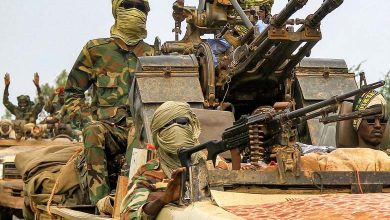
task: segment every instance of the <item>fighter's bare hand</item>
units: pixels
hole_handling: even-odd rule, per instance
[[[39,85],[39,74],[36,72],[34,75],[33,82],[36,87],[40,86]]]
[[[171,202],[176,201],[180,198],[180,188],[182,175],[181,175],[186,169],[184,166],[173,171],[171,180],[168,183],[167,188],[164,195],[161,200],[165,203],[167,204]]]
[[[6,86],[10,85],[10,74],[8,73],[6,73],[4,77],[4,81]]]

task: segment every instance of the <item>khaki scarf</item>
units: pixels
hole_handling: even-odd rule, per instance
[[[170,178],[173,171],[174,170],[181,166],[177,153],[177,150],[182,147],[190,147],[199,144],[198,140],[200,133],[200,128],[199,121],[195,114],[191,111],[190,107],[187,103],[168,101],[161,105],[155,112],[152,119],[151,125],[153,140],[157,148],[157,154],[160,159],[162,168],[165,174]],[[165,128],[164,127],[167,123],[178,117],[187,117],[189,120],[189,124],[185,125],[180,125],[175,123]],[[205,156],[201,153],[197,153],[192,156],[192,162],[196,163]]]
[[[125,9],[118,6],[124,1],[122,0],[112,0],[112,12],[115,19],[115,22],[110,31],[112,37],[118,38],[124,41],[128,45],[132,46],[137,44],[140,41],[146,38],[147,35],[146,26],[147,17],[145,13],[135,8]]]
[[[0,120],[0,134],[3,136],[7,136],[11,133],[12,129],[12,121],[8,119],[2,119],[4,120]],[[8,130],[3,130],[2,126],[3,128],[3,126],[8,128]]]

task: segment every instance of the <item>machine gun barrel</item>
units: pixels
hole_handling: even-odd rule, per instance
[[[277,15],[273,21],[272,25],[273,25],[277,27],[281,27],[290,17],[293,14],[298,10],[304,6],[307,2],[309,0],[290,0],[286,6],[282,9],[282,11],[278,14]]]
[[[310,15],[306,18],[306,20],[305,24],[313,28],[317,27],[320,23],[326,16],[327,15],[340,6],[343,2],[343,0],[328,0],[324,2],[323,2],[321,6],[314,14]],[[311,50],[317,43],[317,41],[312,41],[314,42],[307,42],[304,46],[300,48],[298,53],[286,64],[285,68],[285,72],[288,72],[294,68]],[[287,54],[291,54],[300,46],[300,42],[295,42],[295,43],[291,45],[289,49],[282,48],[286,53]],[[305,28],[304,24],[298,31],[299,32],[303,31]]]
[[[362,87],[358,89],[352,91],[341,95],[332,97],[328,99],[300,109],[285,114],[284,119],[287,120],[303,116],[308,113],[324,107],[338,103],[350,97],[367,92],[368,91],[378,88],[384,85],[385,83],[384,81],[380,81]]]
[[[256,65],[258,61],[274,44],[273,40],[268,39],[268,32],[270,29],[269,25],[260,35],[253,39],[249,44],[248,48],[257,48],[253,51],[251,51],[246,54],[242,56],[237,60],[233,61],[238,64],[232,70],[232,75],[235,75],[244,72],[249,69],[251,69]],[[281,12],[273,17],[271,21],[271,25],[278,27],[282,26],[289,18],[292,15],[306,4],[308,0],[290,0],[287,5],[283,8]],[[249,30],[248,34],[251,35],[255,32]],[[244,39],[248,39],[251,37],[245,36]]]
[[[308,54],[313,47],[317,44],[318,40],[314,41],[310,41],[306,42],[297,55],[291,56],[296,50],[303,42],[302,41],[292,42],[283,42],[276,47],[272,53],[269,59],[260,66],[259,66],[251,72],[255,72],[259,71],[264,74],[268,75],[279,69],[279,67],[283,64],[288,60],[288,62],[284,69],[286,74],[290,72],[291,68],[293,68],[302,60],[304,56]],[[306,18],[305,25],[303,25],[296,31],[299,33],[305,31],[306,27],[315,28],[319,26],[321,21],[330,13],[337,8],[343,3],[343,0],[325,0],[322,4],[314,13],[310,15]]]
[[[246,15],[237,1],[238,0],[230,0],[230,1],[232,5],[239,15],[244,22],[245,26],[249,29],[253,28],[253,24],[251,23],[249,19]]]
[[[336,113],[338,109],[338,106],[336,105],[332,105],[326,108],[310,114],[308,115],[302,116],[297,122],[298,124],[302,124],[301,123],[317,117],[319,116],[326,115],[330,113]]]
[[[297,55],[291,56],[304,41],[289,42],[291,41],[280,42],[273,50],[271,54],[266,57],[264,56],[271,48],[275,43],[267,38],[269,27],[262,34],[257,37],[250,43],[249,48],[257,48],[250,56],[248,56],[244,62],[240,61],[236,68],[232,70],[233,75],[244,72],[260,72],[261,74],[253,78],[259,77],[258,78],[266,77],[274,72],[284,65],[283,70],[284,73],[282,78],[290,72],[292,68],[303,59],[304,56],[308,54],[318,41],[307,41]],[[297,31],[297,33],[305,31],[305,27],[315,28],[319,26],[321,21],[330,13],[342,4],[344,0],[325,0],[322,4],[314,13],[306,18],[305,24],[300,27]],[[284,10],[279,14],[274,16],[274,17],[271,21],[271,26],[278,27],[276,26],[284,24],[288,18],[287,13],[291,13],[294,8],[296,9],[303,6],[307,1],[289,1]]]
[[[274,15],[274,16],[271,22],[273,26],[279,27],[285,23],[289,18],[291,16],[297,11],[303,7],[307,2],[309,0],[292,0],[288,2],[288,3],[282,10],[279,14]],[[270,27],[268,26],[264,31],[262,34],[255,38],[251,44],[251,46],[257,46],[259,45],[267,38]],[[249,34],[253,34],[253,32],[251,33],[247,33]]]
[[[308,17],[307,22],[308,25],[313,28],[318,26],[323,18],[337,8],[343,3],[343,0],[328,0],[324,2],[323,3],[319,9],[313,14]]]
[[[371,108],[364,110],[358,111],[347,114],[339,115],[334,115],[323,118],[320,118],[320,120],[318,120],[324,124],[326,124],[339,121],[354,119],[368,116],[377,115],[383,114],[382,109],[382,107],[373,107],[375,108]]]

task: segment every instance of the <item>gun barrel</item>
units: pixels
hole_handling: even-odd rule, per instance
[[[276,15],[274,20],[273,21],[273,25],[277,27],[281,27],[290,17],[293,14],[298,10],[302,8],[307,2],[309,0],[290,0],[286,6],[284,7],[280,13]]]
[[[343,3],[343,0],[326,0],[315,13],[308,16],[305,21],[305,24],[310,27],[315,28],[319,26],[321,21],[330,13],[337,8]],[[269,64],[263,69],[267,69],[267,73],[271,73],[281,65],[301,44],[301,42],[295,42],[291,44],[285,44],[288,46],[278,48],[278,49],[274,51],[279,51],[280,56],[273,58],[268,62]],[[285,67],[285,74],[288,74],[307,54],[317,43],[319,41],[310,41],[312,42],[307,42],[304,46],[300,48],[298,53],[293,56],[293,59],[289,60],[287,65]],[[305,25],[302,25],[297,32],[301,32],[305,30]]]
[[[324,2],[323,3],[319,9],[313,14],[308,16],[307,23],[309,26],[313,27],[313,28],[318,26],[323,18],[325,18],[327,14],[331,13],[334,10],[340,6],[343,2],[343,0],[328,0]]]
[[[274,15],[273,19],[271,21],[273,26],[279,27],[283,25],[294,13],[300,9],[306,4],[308,0],[292,0],[288,2],[288,3],[282,10],[279,14]],[[249,45],[253,46],[251,47],[260,45],[267,37],[269,35],[267,34],[270,27],[268,26],[263,32],[262,34],[255,38],[251,44]]]
[[[269,25],[263,33],[256,37],[253,41],[249,43],[249,48],[258,48],[245,59],[245,61],[241,60],[238,61],[239,65],[235,66],[232,70],[232,76],[246,71],[253,68],[257,64],[259,59],[263,55],[273,46],[274,42],[268,39],[268,31],[271,29]],[[278,27],[282,26],[290,17],[292,15],[306,4],[308,0],[290,0],[280,13],[274,16],[271,21],[272,25]],[[247,34],[252,34],[255,32],[251,31]],[[248,36],[244,36],[245,39],[249,38]]]
[[[251,23],[249,19],[246,15],[237,1],[238,0],[230,0],[230,1],[234,8],[240,16],[241,18],[244,22],[246,27],[249,29],[253,28],[253,24]]]
[[[318,120],[324,124],[326,124],[339,121],[354,119],[362,117],[370,116],[374,115],[378,115],[383,114],[382,111],[382,107],[375,107],[371,109],[370,108],[365,110],[357,111],[347,114],[341,115],[337,115],[329,116],[324,118],[320,118],[320,120]]]
[[[362,87],[345,94],[337,96],[335,96],[312,105],[296,110],[286,114],[284,114],[281,116],[283,119],[288,120],[296,118],[301,117],[308,113],[324,107],[338,103],[350,97],[367,92],[368,91],[378,88],[384,85],[386,83],[383,81],[379,81]]]

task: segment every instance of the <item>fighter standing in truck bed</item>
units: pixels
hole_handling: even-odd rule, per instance
[[[143,41],[147,36],[146,25],[147,15],[149,11],[149,5],[147,1],[139,0],[112,0],[112,12],[116,22],[111,28],[111,37],[92,40],[85,45],[75,63],[69,75],[65,89],[66,95],[65,105],[70,114],[80,112],[79,101],[84,98],[84,94],[92,85],[94,89],[93,100],[96,100],[97,114],[97,121],[93,121],[83,129],[84,153],[86,158],[89,195],[92,204],[96,204],[97,201],[110,193],[110,186],[108,176],[108,166],[113,158],[126,153],[128,133],[132,126],[128,103],[128,94],[138,56],[154,55],[153,49]]]

